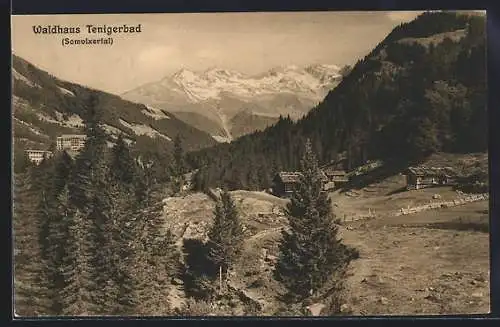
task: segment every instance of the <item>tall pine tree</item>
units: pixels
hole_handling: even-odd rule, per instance
[[[293,299],[303,299],[311,295],[317,295],[337,271],[344,269],[348,261],[346,254],[346,248],[338,237],[330,202],[327,193],[322,191],[321,177],[316,157],[312,150],[311,143],[307,140],[305,146],[305,153],[301,161],[301,174],[298,185],[287,208],[290,231],[283,231],[283,239],[280,245],[280,253],[275,271],[276,278],[286,286]]]
[[[38,167],[30,166],[25,173],[14,175],[13,206],[13,229],[14,267],[13,271],[14,283],[14,310],[15,314],[25,317],[33,317],[52,314],[49,293],[49,288],[46,265],[46,261],[42,257],[42,252],[41,245],[37,238],[40,233],[41,227],[40,215],[38,214],[37,205],[40,193],[34,181],[43,177],[43,174],[39,174]]]
[[[184,184],[184,174],[186,171],[184,152],[181,136],[178,134],[174,141],[173,160],[171,172],[172,178],[172,188],[175,193],[181,192]]]
[[[85,316],[94,314],[98,311],[93,301],[92,293],[94,289],[92,281],[90,259],[89,255],[92,247],[91,242],[91,236],[88,232],[90,229],[90,222],[82,211],[73,208],[70,203],[68,187],[66,187],[61,193],[59,197],[59,211],[66,226],[66,238],[64,244],[66,250],[66,254],[63,260],[61,271],[65,281],[64,288],[61,292],[62,304],[62,315],[75,316]]]
[[[122,136],[120,135],[117,140],[116,145],[112,147],[111,153],[110,164],[110,172],[115,179],[125,186],[131,187],[136,179],[135,177],[136,171],[136,165],[134,159],[131,154],[129,149],[124,140]]]
[[[149,165],[143,165],[139,175],[142,182],[139,202],[134,214],[135,218],[134,225],[138,235],[134,241],[135,245],[135,260],[132,264],[138,279],[137,290],[137,313],[141,315],[159,316],[171,314],[168,296],[171,289],[170,280],[176,275],[178,268],[178,252],[171,233],[164,228],[163,206],[161,189],[154,176],[154,167]]]
[[[106,176],[108,173],[106,159],[106,152],[107,148],[104,130],[101,125],[101,117],[102,113],[99,107],[99,100],[96,95],[91,95],[88,100],[85,115],[85,126],[86,140],[85,145],[76,158],[75,165],[68,187],[70,204],[82,217],[83,223],[79,226],[85,228],[81,233],[80,241],[87,243],[79,245],[81,249],[89,252],[80,254],[88,260],[89,276],[82,276],[82,278],[91,278],[82,284],[90,288],[86,291],[92,296],[91,302],[96,310],[95,314],[112,314],[116,306],[114,302],[118,292],[118,287],[113,280],[115,270],[110,264],[114,258],[111,252],[112,243],[111,238],[113,234],[113,223],[109,213],[111,208],[110,197]]]
[[[213,223],[208,235],[210,248],[208,256],[209,261],[218,272],[220,267],[224,275],[228,270],[241,252],[243,244],[243,232],[236,206],[229,192],[224,190],[215,207]]]

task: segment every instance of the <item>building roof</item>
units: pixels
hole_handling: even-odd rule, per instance
[[[335,167],[325,167],[327,168],[322,168],[322,170],[324,173],[328,175],[343,176],[347,175],[347,172],[343,170],[335,169]]]
[[[298,182],[299,179],[301,175],[301,172],[280,172],[276,175],[281,179],[282,182],[287,183],[293,183]],[[322,180],[326,181],[328,179],[324,172],[320,171],[321,176]]]
[[[53,152],[45,150],[31,149],[26,149],[25,152],[36,152],[47,153],[51,153]]]
[[[345,164],[346,159],[344,158],[339,158],[339,159],[331,161],[331,162],[324,164],[320,166],[320,169],[324,170],[327,169],[340,170],[342,170],[338,168],[343,168]]]
[[[421,166],[417,167],[409,167],[407,171],[407,174],[412,174],[418,176],[447,176],[447,177],[456,175],[456,172],[450,167],[430,167]]]
[[[58,136],[58,138],[86,138],[86,135],[84,134],[65,134]]]
[[[299,172],[280,172],[276,175],[281,179],[282,182],[288,183],[297,182],[299,179],[301,175],[301,173]]]

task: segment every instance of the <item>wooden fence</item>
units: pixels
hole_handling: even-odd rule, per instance
[[[457,206],[473,202],[485,200],[489,198],[488,192],[483,194],[474,194],[464,197],[449,201],[442,201],[430,202],[430,203],[414,207],[402,208],[393,215],[397,216],[406,215],[416,213],[423,211],[441,208],[445,208]]]

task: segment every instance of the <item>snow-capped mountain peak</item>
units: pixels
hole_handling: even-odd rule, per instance
[[[303,68],[296,65],[288,65],[273,68],[263,74],[253,76],[249,76],[237,71],[213,67],[201,72],[196,72],[183,68],[172,75],[163,79],[161,83],[165,88],[166,92],[174,91],[184,93],[190,103],[195,103],[211,99],[215,100],[220,99],[222,93],[234,97],[247,99],[259,95],[268,95],[276,93],[290,93],[311,98],[316,101],[324,97],[329,87],[334,86],[340,76],[338,73],[339,67],[335,65],[313,65]],[[126,93],[128,97],[132,94],[139,95],[152,92],[139,88]]]
[[[213,68],[208,69],[203,72],[202,76],[207,77],[218,77],[222,78],[226,77],[228,78],[237,76],[238,77],[243,77],[243,74],[237,71],[225,69],[221,69],[216,67],[211,67]]]
[[[172,77],[167,77],[164,79],[171,79],[177,81],[195,81],[198,77],[198,75],[194,72],[185,68],[182,68],[171,76]]]
[[[218,67],[214,67],[201,71],[195,71],[184,68],[156,83],[150,83],[123,94],[124,99],[151,105],[156,108],[164,109],[173,112],[193,113],[207,118],[220,127],[225,131],[224,137],[231,138],[231,118],[246,110],[260,117],[267,117],[265,121],[271,121],[268,117],[279,117],[279,115],[288,115],[299,117],[315,106],[332,89],[340,82],[339,66],[326,64],[304,66],[286,65],[275,67],[257,75],[249,75],[229,69]],[[185,119],[192,119],[197,127],[200,123],[200,118],[191,115]],[[244,117],[251,117],[250,114]]]

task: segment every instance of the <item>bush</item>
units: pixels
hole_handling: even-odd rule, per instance
[[[208,315],[213,312],[213,309],[209,302],[202,300],[196,300],[192,298],[188,298],[186,301],[185,305],[177,312],[179,315],[186,316],[204,316]]]

